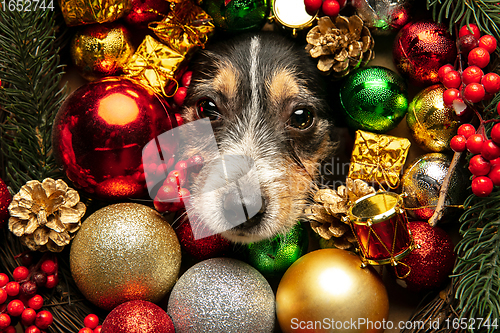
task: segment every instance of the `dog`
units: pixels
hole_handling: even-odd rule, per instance
[[[193,74],[182,112],[183,119],[187,123],[202,119],[210,123],[216,143],[216,150],[208,147],[211,133],[188,128],[185,134],[183,153],[186,157],[200,155],[204,158],[205,164],[192,184],[189,211],[195,214],[203,226],[233,242],[242,243],[255,242],[285,233],[296,224],[310,195],[311,185],[317,177],[319,163],[334,152],[335,144],[333,137],[333,117],[327,99],[327,91],[324,79],[305,50],[295,42],[274,33],[246,34],[229,40],[215,43],[199,53],[190,64]],[[228,166],[228,156],[233,158],[232,166]],[[241,220],[242,205],[245,216]],[[225,171],[220,173],[221,165]]]

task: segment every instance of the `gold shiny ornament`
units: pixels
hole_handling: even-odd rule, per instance
[[[409,106],[406,120],[412,136],[415,141],[422,149],[432,152],[441,152],[450,150],[449,145],[451,139],[456,133],[459,123],[454,118],[454,110],[450,107],[444,106],[443,93],[446,89],[442,84],[436,84],[421,91],[412,101]]]
[[[61,252],[65,246],[69,244],[81,225],[81,219],[85,213],[86,207],[80,200],[78,192],[70,187],[63,181],[47,178],[41,182],[34,180],[28,181],[13,198],[8,208],[11,215],[8,226],[10,231],[20,238],[23,244],[33,251],[42,251]]]
[[[122,24],[111,24],[109,25],[94,25],[88,26],[76,33],[71,43],[71,55],[74,63],[78,68],[82,76],[86,79],[92,81],[107,76],[119,74],[134,52],[134,48],[132,44],[129,31]]]
[[[330,75],[335,78],[340,78],[346,76],[352,70],[366,65],[374,56],[373,48],[374,44],[370,31],[364,24],[361,18],[357,14],[349,17],[337,16],[334,23],[329,16],[320,17],[317,25],[308,32],[306,39],[308,43],[306,49],[313,58],[319,58],[317,68],[322,72]]]
[[[354,147],[352,153],[348,177],[355,179],[360,179],[369,182],[374,182],[382,185],[386,185],[390,188],[395,188],[399,186],[400,176],[402,170],[410,147],[410,140],[382,134],[376,134],[359,130],[356,133]]]
[[[191,1],[172,4],[172,9],[164,20],[157,22],[149,23],[149,28],[153,31],[161,42],[152,37],[147,35],[124,69],[125,75],[137,79],[157,92],[165,96],[172,96],[178,86],[177,75],[179,70],[199,48],[204,46],[215,29],[211,17]]]
[[[179,274],[181,259],[180,245],[174,231],[165,219],[153,209],[146,206],[134,203],[119,203],[102,208],[93,214],[85,220],[80,231],[75,238],[71,247],[70,258],[71,273],[78,287],[85,297],[96,305],[104,309],[109,310],[124,302],[132,300],[144,300],[154,302],[160,301],[173,286]]]
[[[315,204],[309,206],[304,210],[305,214],[311,223],[311,228],[321,237],[326,240],[332,240],[324,247],[334,247],[345,250],[352,248],[356,244],[356,240],[348,224],[341,221],[342,217],[346,216],[348,211],[349,203],[354,201],[368,194],[375,192],[375,189],[360,179],[353,180],[347,177],[345,185],[338,186],[337,190],[329,189],[320,189],[314,193],[313,199]]]
[[[132,4],[131,0],[63,0],[59,0],[60,7],[66,24],[68,26],[75,26],[89,24],[111,22],[117,20],[126,14],[131,8]]]
[[[280,26],[287,30],[292,30],[292,36],[297,36],[297,32],[308,28],[312,26],[316,19],[317,13],[315,15],[311,15],[306,11],[303,0],[274,0],[273,2],[271,19],[272,19]]]
[[[361,268],[362,262],[356,255],[346,251],[337,249],[323,249],[308,253],[295,262],[285,273],[278,286],[276,297],[276,311],[279,324],[283,332],[331,332],[335,331],[348,332],[383,332],[383,321],[387,321],[389,306],[387,292],[379,276],[371,267]]]

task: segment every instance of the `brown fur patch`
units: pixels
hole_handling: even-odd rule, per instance
[[[299,88],[299,83],[293,73],[293,72],[287,69],[283,69],[273,75],[270,82],[266,82],[272,103],[276,105],[289,97],[292,97],[298,95],[300,91]]]
[[[226,63],[223,65],[219,66],[218,70],[213,82],[215,89],[221,92],[225,97],[229,99],[233,99],[237,97],[238,91],[239,81],[239,77],[238,72],[231,63]]]

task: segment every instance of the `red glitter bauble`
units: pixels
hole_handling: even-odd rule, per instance
[[[5,225],[9,217],[8,207],[12,200],[12,196],[8,190],[7,186],[4,181],[0,178],[0,230]]]
[[[149,164],[173,163],[177,144],[166,135],[158,136],[172,128],[169,104],[148,88],[126,78],[111,77],[98,81],[89,83],[74,91],[65,101],[59,110],[54,123],[52,138],[55,158],[63,167],[68,178],[74,183],[75,187],[80,188],[100,198],[113,200],[142,197],[146,195],[147,191],[145,178],[152,179],[144,171]],[[153,149],[150,153],[152,160],[156,156],[156,160],[149,162],[142,150],[152,140]],[[156,146],[154,139],[158,137],[160,146]],[[163,181],[166,176],[158,178],[158,182]],[[159,153],[160,148],[163,154]]]
[[[122,304],[113,309],[107,316],[104,321],[102,326],[101,333],[175,333],[175,329],[172,321],[170,317],[163,309],[151,302],[139,300],[134,300]]]
[[[193,257],[198,260],[203,260],[215,257],[223,256],[230,252],[233,245],[227,240],[217,234],[195,240],[190,222],[186,214],[180,221],[178,226],[174,228],[181,245],[181,249]]]
[[[454,266],[455,256],[453,249],[453,244],[449,235],[443,230],[437,227],[432,227],[426,222],[417,221],[409,223],[409,229],[413,236],[415,243],[421,247],[415,249],[395,267],[398,276],[401,277],[408,273],[408,267],[411,269],[409,275],[404,279],[399,281],[410,290],[417,291],[436,288],[441,286],[451,273]]]
[[[149,23],[155,21],[161,21],[162,17],[162,14],[166,14],[168,12],[170,3],[164,0],[132,0],[131,9],[128,14],[124,17],[125,21],[129,24],[139,28],[147,28]]]
[[[393,50],[393,57],[395,65],[399,72],[415,84],[420,85],[431,85],[439,82],[438,73],[440,67],[448,63],[453,63],[456,57],[456,48],[455,43],[445,26],[431,21],[418,21],[409,23],[401,29],[395,39]]]

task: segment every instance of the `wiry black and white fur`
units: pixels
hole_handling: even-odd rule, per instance
[[[246,243],[262,240],[287,231],[296,223],[301,214],[310,191],[310,185],[317,175],[319,163],[333,152],[335,145],[331,138],[333,127],[332,117],[325,96],[326,92],[323,79],[303,47],[278,35],[261,33],[241,36],[232,40],[218,43],[203,51],[192,63],[193,75],[183,110],[183,118],[189,122],[204,117],[210,117],[220,154],[247,156],[254,166],[247,179],[257,180],[261,187],[254,193],[241,193],[232,182],[249,170],[241,170],[241,175],[233,175],[233,179],[225,179],[215,172],[216,163],[211,161],[214,153],[206,149],[207,138],[192,132],[185,147],[185,156],[202,155],[206,162],[191,188],[191,208],[208,228],[232,241]],[[240,203],[242,194],[247,198],[246,205],[260,208],[259,212],[244,223],[236,225],[231,221],[232,208]],[[213,191],[205,191],[208,183]]]

